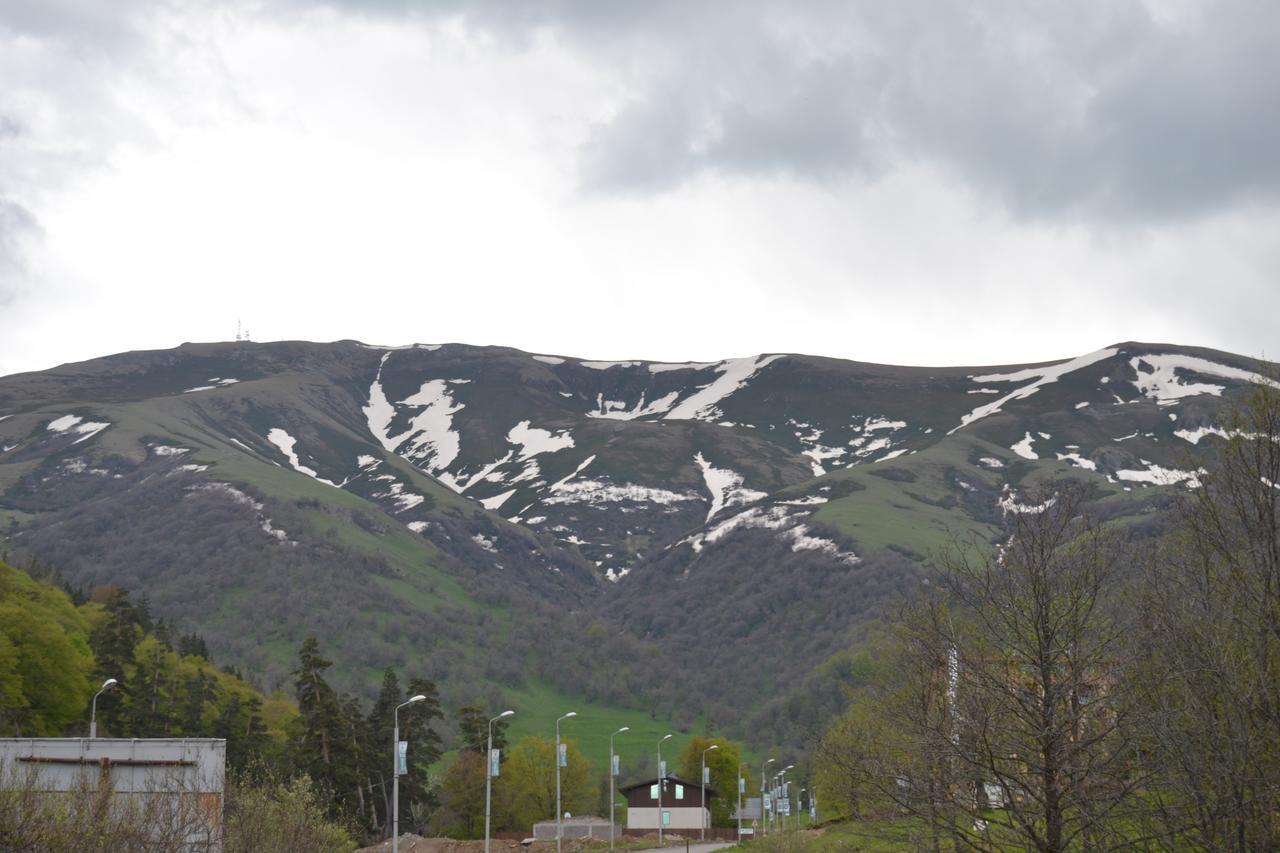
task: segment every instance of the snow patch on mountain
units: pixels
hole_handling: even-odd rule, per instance
[[[603,400],[603,393],[597,394],[596,411],[587,413],[588,417],[597,418],[623,420],[632,420],[642,417],[657,415],[669,411],[678,398],[680,392],[672,392],[658,399],[653,401],[646,406],[644,392],[634,407],[628,409],[625,401]]]
[[[574,471],[551,486],[549,490],[552,494],[561,490],[568,483],[585,469],[596,459],[596,455],[592,454],[582,461]]]
[[[1095,471],[1097,467],[1096,463],[1088,459],[1083,457],[1077,452],[1069,453],[1055,453],[1056,456],[1059,461],[1066,461],[1078,467],[1088,470]]]
[[[491,511],[496,511],[516,492],[515,488],[494,496],[479,500],[484,508]]]
[[[1162,354],[1135,357],[1130,359],[1130,364],[1138,375],[1133,383],[1142,394],[1154,400],[1160,405],[1171,405],[1188,396],[1207,395],[1220,396],[1225,387],[1209,383],[1185,382],[1177,375],[1179,370],[1236,381],[1264,384],[1280,389],[1280,384],[1253,372],[1216,363],[1199,357],[1177,354]]]
[[[1048,367],[1035,367],[1009,373],[971,376],[970,380],[978,384],[1032,381],[997,399],[962,416],[960,424],[949,431],[949,435],[970,424],[1000,411],[1006,403],[1033,395],[1043,386],[1055,382],[1067,374],[1082,369],[1116,355],[1118,350],[1114,348],[1107,348]]]
[[[151,453],[156,456],[161,457],[175,456],[184,454],[190,452],[189,448],[163,445],[154,445],[150,447]]]
[[[267,436],[268,441],[277,447],[286,457],[293,469],[330,486],[338,487],[336,483],[319,476],[315,470],[307,466],[302,465],[295,451],[296,439],[283,429],[277,427],[271,429]]]
[[[641,362],[633,361],[610,362],[606,361],[580,361],[580,365],[590,369],[603,371],[615,367],[620,367],[627,368],[637,366]]]
[[[1116,470],[1116,477],[1121,481],[1147,483],[1155,485],[1173,485],[1184,483],[1191,488],[1199,488],[1201,484],[1198,477],[1208,473],[1203,467],[1197,471],[1186,471],[1162,467],[1143,459],[1142,464],[1148,467],[1144,470]]]
[[[808,526],[801,521],[809,516],[782,504],[766,507],[755,507],[734,515],[707,531],[682,540],[680,544],[688,543],[697,554],[706,546],[715,543],[737,530],[753,528],[773,530],[792,541],[792,551],[817,550],[836,558],[849,565],[860,563],[860,558],[852,552],[841,551],[836,543],[830,540],[810,535]]]
[[[272,525],[272,520],[263,513],[264,505],[253,499],[248,495],[230,484],[219,482],[210,482],[188,487],[187,492],[204,492],[225,494],[237,503],[247,506],[254,510],[260,529],[280,543],[296,546],[297,542],[289,538],[287,532]]]
[[[585,503],[595,505],[626,502],[662,504],[667,505],[687,501],[702,501],[702,496],[691,492],[679,492],[631,483],[617,484],[602,480],[587,479],[568,483],[562,481],[552,488],[551,494],[543,499],[543,503],[549,505],[575,503]]]
[[[66,415],[49,422],[45,430],[57,432],[64,432],[81,422],[82,418],[74,415]]]
[[[1197,444],[1204,438],[1209,435],[1215,435],[1227,440],[1231,437],[1229,433],[1221,427],[1211,426],[1202,426],[1193,430],[1189,429],[1179,429],[1174,431],[1174,435],[1187,441],[1193,444]]]
[[[569,430],[556,433],[544,429],[531,427],[529,420],[520,422],[508,432],[506,438],[509,443],[520,445],[521,450],[517,459],[525,460],[542,453],[552,453],[576,446]]]
[[[686,362],[684,363],[649,363],[648,368],[651,373],[656,374],[672,371],[689,369],[694,370],[703,370],[717,365],[720,362]]]
[[[729,469],[716,468],[699,452],[693,459],[702,472],[707,489],[711,496],[711,505],[706,518],[707,523],[721,510],[731,506],[751,503],[766,497],[767,493],[745,488],[743,476]]]
[[[1035,514],[1043,512],[1052,507],[1056,501],[1056,497],[1051,497],[1039,504],[1026,504],[1019,501],[1016,491],[1007,484],[1003,488],[1002,495],[996,502],[1006,516],[1010,513],[1019,514]]]
[[[741,388],[760,371],[783,356],[779,354],[727,360],[718,364],[716,369],[720,376],[691,395],[664,416],[669,420],[697,420],[716,421],[722,419],[723,413],[717,408],[718,404]]]
[[[1032,448],[1035,439],[1030,432],[1026,432],[1024,437],[1025,438],[1011,446],[1011,450],[1021,457],[1031,460],[1035,460],[1039,458]]]
[[[540,355],[533,355],[532,358],[537,361],[554,366],[565,363],[565,359],[560,357]]]

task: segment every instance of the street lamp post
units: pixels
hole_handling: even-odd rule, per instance
[[[798,791],[797,798],[796,827],[799,828],[800,822],[799,818],[801,813],[803,797],[804,794],[807,790],[807,788],[802,788]]]
[[[762,763],[761,781],[760,790],[760,822],[763,835],[767,835],[768,828],[765,807],[765,799],[767,796],[767,787],[766,768],[777,759],[770,758]]]
[[[514,710],[507,710],[488,721],[488,729],[487,749],[485,758],[486,768],[485,811],[485,824],[484,853],[489,853],[490,833],[491,801],[492,755],[493,750],[492,741],[492,731],[493,723],[500,719],[513,715]]]
[[[425,695],[419,694],[412,697],[394,708],[393,715],[393,794],[392,801],[393,821],[392,825],[393,835],[393,853],[398,853],[398,814],[399,810],[398,787],[398,781],[400,773],[399,750],[399,737],[398,714],[399,710],[411,704],[426,700]]]
[[[663,839],[663,797],[665,790],[665,775],[663,772],[663,764],[661,756],[661,747],[663,742],[673,737],[673,734],[669,733],[659,740],[657,745],[658,765],[658,800],[657,819],[659,838],[659,846],[661,846]]]
[[[99,695],[108,690],[114,687],[118,684],[117,679],[113,678],[108,678],[103,683],[100,689],[94,695],[91,705],[91,718],[89,732],[89,738],[96,738],[96,702]]]
[[[556,777],[556,839],[557,853],[561,852],[562,824],[561,793],[560,751],[560,722],[566,719],[576,717],[576,712],[570,711],[556,720],[556,750],[555,755]]]
[[[625,725],[610,735],[610,755],[609,764],[610,786],[610,851],[614,850],[615,824],[614,820],[615,810],[616,757],[614,750],[614,737],[618,734],[631,730]]]
[[[785,774],[796,766],[794,764],[790,764],[779,772],[778,776],[779,780],[778,792],[780,796],[786,791],[786,781]],[[784,816],[780,812],[776,814],[779,831],[785,829],[785,825]],[[788,811],[790,805],[788,796]]]
[[[706,761],[706,753],[710,751],[718,749],[719,745],[713,745],[703,750],[701,763],[702,771],[702,775],[700,780],[701,790],[701,814],[700,814],[702,826],[701,831],[701,840],[705,842],[705,831],[708,820],[706,812],[706,786],[707,782]]]
[[[744,786],[743,767],[745,765],[739,764],[736,783],[737,787],[737,834],[738,842],[741,843],[742,813],[742,794]]]

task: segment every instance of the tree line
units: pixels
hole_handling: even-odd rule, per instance
[[[930,850],[1246,850],[1280,849],[1280,391],[1260,385],[1225,423],[1227,437],[1157,536],[1110,518],[1106,493],[1084,481],[1052,482],[1011,508],[999,543],[958,542],[939,557],[941,583],[904,612],[898,625],[864,658],[875,672],[817,744],[814,763],[824,812],[864,821],[868,832],[901,833],[906,826],[914,843]]]

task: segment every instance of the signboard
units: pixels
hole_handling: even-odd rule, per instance
[[[620,775],[620,759],[618,755],[614,754],[611,758],[611,774],[616,777]]]
[[[559,753],[558,762],[560,767],[563,768],[567,767],[567,744],[562,742],[559,746]]]
[[[702,782],[704,786],[709,785],[710,779],[710,768],[705,766],[701,769],[703,770],[703,774]]]
[[[664,760],[659,762],[659,778],[664,780],[667,776],[666,763]]]
[[[396,775],[405,775],[407,772],[407,751],[408,741],[400,740],[397,745]]]
[[[772,795],[768,792],[764,792],[763,797],[764,809],[766,813],[772,812],[773,802]]]
[[[497,749],[490,750],[489,773],[490,777],[495,778],[499,776],[501,751]]]
[[[738,791],[740,795],[746,792],[745,783],[745,779],[740,776],[738,780]]]

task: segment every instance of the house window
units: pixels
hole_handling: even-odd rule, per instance
[[[657,803],[659,796],[659,784],[652,784],[650,790],[650,797]]]
[[[671,820],[671,815],[670,811],[663,810],[662,815],[662,822],[664,827],[670,826]]]
[[[675,785],[675,795],[676,799],[684,799],[684,786],[679,784]]]

